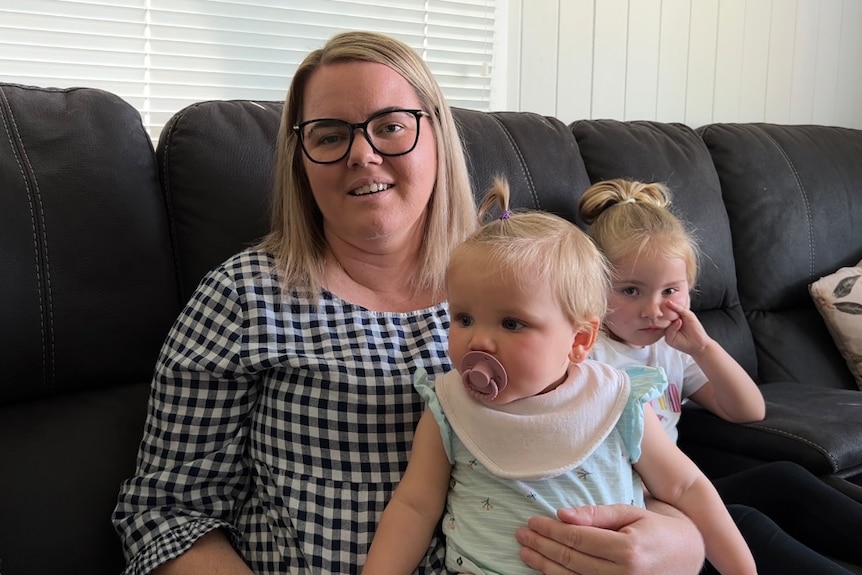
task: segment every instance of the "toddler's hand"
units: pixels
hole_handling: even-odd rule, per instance
[[[708,335],[695,314],[689,309],[672,300],[668,300],[665,304],[669,310],[675,313],[679,316],[667,329],[665,333],[665,339],[670,346],[682,352],[692,356],[705,349],[712,340]]]

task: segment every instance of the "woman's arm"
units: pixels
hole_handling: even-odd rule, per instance
[[[443,443],[440,430],[432,412],[426,409],[417,425],[407,468],[383,513],[369,551],[362,573],[375,575],[394,574],[408,575],[414,572],[427,550],[445,506],[451,472],[451,467]]]
[[[187,551],[175,559],[169,561],[153,571],[151,575],[254,575],[249,568],[235,551],[222,530],[216,529],[203,536]]]
[[[520,556],[529,567],[549,575],[695,575],[699,573],[704,561],[704,549],[701,535],[692,522],[673,507],[658,501],[648,500],[648,509],[622,504],[558,510],[559,521],[548,517],[534,517],[516,532],[516,538],[522,546]]]
[[[138,457],[136,475],[122,483],[112,520],[122,540],[129,565],[142,572],[153,571],[169,558],[185,552],[205,533],[230,528],[234,514],[248,487],[248,470],[243,458],[249,419],[259,393],[257,375],[245,372],[242,365],[243,313],[231,279],[221,272],[213,272],[203,281],[171,330],[161,350],[150,394],[148,413]],[[212,546],[195,547],[197,557],[209,551]],[[219,329],[209,329],[199,318],[206,318]]]

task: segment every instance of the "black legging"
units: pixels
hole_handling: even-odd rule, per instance
[[[849,571],[826,557],[831,557],[862,567],[862,547],[859,537],[862,526],[862,504],[824,482],[799,465],[783,461],[763,464],[732,475],[717,479],[714,483],[751,550],[757,564],[759,575],[782,575],[798,573],[853,575]],[[709,567],[705,572],[714,573]]]

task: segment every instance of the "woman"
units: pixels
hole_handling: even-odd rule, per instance
[[[446,353],[447,307],[442,298],[444,270],[451,249],[475,227],[476,215],[463,155],[450,110],[424,62],[406,45],[381,35],[357,32],[338,35],[305,59],[296,72],[285,103],[280,132],[272,231],[262,244],[230,258],[203,280],[165,342],[156,370],[137,474],[123,484],[113,521],[123,539],[131,573],[339,573],[354,572],[365,558],[378,518],[405,468],[422,401],[412,388],[412,375],[420,365],[433,377],[451,368]],[[621,506],[561,514],[564,521],[594,523],[599,530],[537,520],[519,531],[526,563],[547,572],[597,572],[612,563],[619,573],[695,573],[703,558],[702,541],[687,519]],[[443,547],[436,540],[419,567],[421,573],[443,573]]]

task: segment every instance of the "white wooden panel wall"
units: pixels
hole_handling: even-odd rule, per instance
[[[862,0],[510,0],[510,35],[514,34],[520,47],[517,65],[510,67],[511,82],[506,108],[555,115],[566,123],[581,118],[647,119],[682,122],[695,127],[712,122],[741,122],[812,123],[862,128]]]
[[[626,14],[628,0],[605,0],[596,3],[594,17],[594,36],[592,100],[592,115],[599,118],[610,117],[622,114],[625,108],[626,97],[627,59],[627,28],[619,25],[619,17]]]
[[[553,115],[558,92],[557,83],[558,72],[557,65],[565,60],[558,59],[558,51],[562,48],[558,36],[560,22],[558,0],[528,0],[529,6],[524,6],[521,15],[521,31],[520,85],[518,90],[521,110],[530,111]],[[563,74],[572,73],[578,75],[582,74],[584,70],[566,67],[558,73]],[[538,35],[533,33],[540,30]]]
[[[862,122],[859,118],[862,111],[862,61],[859,57],[862,52],[862,0],[844,0],[841,39],[839,49],[838,81],[835,96],[835,113],[834,122],[841,125],[854,125],[862,128]]]
[[[629,13],[629,22],[636,23],[627,39],[626,58],[629,64],[626,68],[625,92],[623,113],[625,117],[633,119],[653,119],[657,112],[658,90],[658,74],[660,58],[661,11],[660,13],[661,0],[644,0],[631,5]],[[623,10],[626,2],[621,2]]]
[[[661,4],[661,30],[659,50],[659,66],[656,72],[658,79],[658,87],[655,120],[666,122],[679,122],[684,115],[686,105],[687,63],[687,49],[689,41],[690,0],[663,0]],[[623,116],[615,119],[625,119]]]

